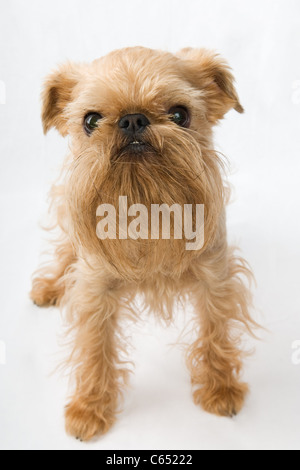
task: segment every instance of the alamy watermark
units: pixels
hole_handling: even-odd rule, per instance
[[[298,105],[300,104],[300,80],[296,80],[293,82],[292,89],[293,87],[292,100],[293,104]]]
[[[110,204],[101,204],[97,209],[96,215],[101,218],[97,225],[97,235],[100,240],[110,239],[117,240],[115,239],[125,240],[129,239],[138,240],[138,239],[145,240],[149,239],[154,240],[162,239],[167,240],[173,239],[178,240],[186,239],[186,251],[193,251],[201,250],[204,245],[204,204],[199,204],[193,205],[188,203],[183,206],[174,203],[171,207],[166,204],[152,204],[150,211],[144,204],[135,204],[128,207],[128,200],[127,196],[119,196],[119,207],[117,208]]]
[[[0,104],[6,104],[6,86],[4,81],[0,80]]]
[[[0,365],[6,365],[6,345],[4,341],[0,341]]]
[[[292,348],[294,351],[292,355],[292,364],[297,366],[300,365],[300,340],[295,340],[292,344]]]

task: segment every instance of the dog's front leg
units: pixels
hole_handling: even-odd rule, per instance
[[[77,265],[75,271],[70,274],[71,286],[68,293],[67,308],[67,319],[74,334],[74,347],[69,361],[73,371],[75,380],[75,392],[66,410],[66,429],[69,434],[81,440],[88,440],[97,435],[106,433],[114,423],[122,387],[126,381],[127,371],[120,356],[124,349],[119,328],[119,320],[122,294],[117,282],[102,272],[100,272],[81,260]]]
[[[194,400],[196,404],[200,404],[207,411],[222,416],[233,416],[241,410],[249,387],[240,381],[243,353],[240,346],[241,332],[241,326],[250,331],[252,327],[257,326],[250,316],[248,309],[251,303],[251,296],[244,278],[250,277],[251,273],[242,259],[235,256],[234,252],[224,245],[220,250],[210,254],[195,271],[199,281],[194,290],[197,313],[200,325],[198,338],[190,348],[188,362],[192,377],[192,382],[196,389],[194,393]]]

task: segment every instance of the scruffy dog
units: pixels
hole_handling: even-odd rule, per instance
[[[175,54],[138,47],[113,52],[89,65],[67,63],[49,76],[44,87],[42,119],[45,133],[54,126],[63,136],[70,136],[70,153],[64,165],[63,183],[53,187],[52,195],[56,221],[62,236],[56,244],[55,259],[52,264],[43,267],[35,275],[31,297],[38,306],[58,305],[64,308],[73,344],[69,362],[75,382],[73,397],[66,409],[66,428],[68,433],[85,441],[108,431],[115,421],[120,397],[128,375],[124,352],[127,346],[121,331],[123,314],[132,310],[134,297],[139,294],[144,296],[146,306],[158,313],[163,320],[170,321],[175,300],[189,297],[195,306],[197,326],[197,338],[187,351],[188,363],[194,388],[194,401],[207,411],[222,416],[233,416],[241,410],[249,387],[240,380],[242,357],[240,342],[242,329],[252,330],[255,325],[248,312],[251,298],[246,281],[251,275],[246,263],[227,245],[225,210],[228,192],[222,177],[222,161],[213,146],[213,128],[231,108],[243,113],[234,85],[233,76],[227,63],[217,55],[207,50],[185,49]],[[204,205],[205,244],[198,250],[187,250],[185,239],[121,239],[100,239],[97,235],[97,207],[107,202],[118,209],[119,196],[128,196],[128,205],[141,204],[149,208],[154,204]]]

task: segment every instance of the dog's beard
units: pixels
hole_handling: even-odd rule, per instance
[[[213,152],[204,152],[198,143],[183,131],[177,131],[177,138],[174,138],[174,132],[166,128],[163,133],[148,132],[143,136],[144,148],[137,148],[124,139],[111,139],[110,144],[106,141],[98,153],[90,151],[84,153],[72,164],[71,171],[66,190],[69,208],[71,226],[73,235],[82,247],[98,256],[123,278],[140,280],[151,272],[161,272],[169,275],[177,272],[179,277],[195,253],[186,251],[186,240],[129,240],[99,240],[96,233],[97,219],[96,214],[98,206],[102,204],[110,204],[116,208],[118,218],[119,196],[127,196],[128,206],[143,204],[151,214],[151,204],[166,204],[170,207],[174,204],[178,204],[182,207],[186,204],[205,204],[205,243],[203,249],[206,248],[215,231],[223,203],[222,183],[218,158]]]
[[[108,196],[114,199],[120,195],[127,196],[130,204],[143,204],[147,207],[152,204],[194,204],[199,197],[199,180],[204,172],[204,166],[199,145],[191,143],[184,131],[178,132],[180,138],[174,139],[174,133],[166,126],[162,131],[160,127],[160,132],[148,131],[139,136],[116,140],[110,149],[110,165],[99,187],[99,194],[102,200]]]

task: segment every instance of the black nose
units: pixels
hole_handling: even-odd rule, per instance
[[[129,114],[125,116],[119,121],[119,127],[126,135],[130,136],[134,136],[135,134],[142,133],[145,131],[146,127],[150,125],[150,123],[148,119],[145,115],[141,114]]]

